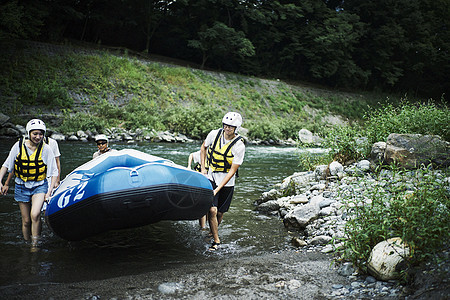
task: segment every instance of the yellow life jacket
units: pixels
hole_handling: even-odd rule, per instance
[[[16,158],[14,166],[15,170],[15,175],[20,178],[24,181],[40,181],[46,179],[47,168],[42,159],[43,145],[43,141],[39,144],[33,154],[30,157],[25,147],[25,140],[22,138],[20,138],[19,143],[19,153]]]
[[[228,173],[231,167],[233,160],[234,156],[232,154],[230,150],[236,143],[242,139],[242,137],[238,135],[232,140],[221,147],[220,146],[220,139],[223,133],[223,129],[220,129],[217,135],[213,144],[208,148],[206,162],[206,169],[210,168],[214,172],[223,172]]]
[[[196,163],[193,169],[194,170],[198,172],[201,172],[201,164],[200,163]]]

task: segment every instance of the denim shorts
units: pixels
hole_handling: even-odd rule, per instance
[[[15,191],[14,193],[15,197],[14,197],[16,201],[21,202],[27,203],[30,202],[33,195],[41,193],[46,194],[48,190],[48,185],[46,180],[43,185],[36,186],[30,189],[25,187],[25,185],[21,184],[15,184]]]

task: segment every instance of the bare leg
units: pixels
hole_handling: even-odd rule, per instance
[[[39,236],[40,238],[42,226],[41,221],[41,211],[43,204],[45,195],[44,193],[40,193],[32,196],[32,201],[30,217],[31,217],[31,230],[32,238],[36,239],[36,243]],[[35,240],[32,241],[35,242]]]
[[[225,213],[221,212],[217,212],[218,227],[220,225],[223,219],[223,214]]]
[[[203,216],[199,219],[200,230],[201,229],[205,229],[206,227],[206,215],[205,215]]]
[[[218,224],[219,226],[217,215],[218,215],[217,211],[217,207],[211,207],[209,213],[208,220],[211,232],[215,243],[220,243],[220,240],[218,234]]]
[[[22,230],[23,236],[26,241],[29,241],[31,237],[31,221],[30,217],[31,205],[30,203],[20,202],[18,202],[21,213],[22,219]]]

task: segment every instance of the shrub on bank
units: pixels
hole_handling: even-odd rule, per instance
[[[341,162],[369,157],[372,145],[376,142],[385,141],[390,133],[402,133],[432,135],[438,135],[445,140],[450,141],[450,113],[447,105],[438,106],[434,102],[430,101],[426,103],[410,103],[404,100],[399,106],[395,106],[388,104],[382,107],[368,112],[364,117],[364,122],[361,124],[355,123],[345,126],[338,126],[334,127],[327,132],[325,136],[326,141],[325,145],[330,148],[333,158]]]
[[[450,189],[449,182],[445,180],[450,174],[443,174],[424,167],[414,172],[395,170],[391,172],[384,171],[379,173],[380,177],[386,176],[385,185],[375,185],[370,181],[363,182],[364,197],[357,197],[357,193],[347,190],[342,196],[346,202],[345,213],[348,219],[345,228],[345,236],[342,240],[344,246],[340,250],[339,254],[341,258],[352,263],[364,271],[367,271],[367,263],[372,249],[378,242],[394,237],[399,237],[411,248],[410,257],[406,258],[407,265],[411,266],[424,261],[432,257],[448,243],[450,236]],[[403,274],[405,280],[407,274]]]
[[[446,141],[450,141],[450,113],[448,107],[444,104],[440,107],[431,100],[425,103],[413,103],[403,100],[399,106],[395,106],[388,104],[382,107],[369,112],[364,116],[365,122],[365,134],[371,143],[385,141],[390,133],[409,134],[413,133],[427,135],[438,135]]]

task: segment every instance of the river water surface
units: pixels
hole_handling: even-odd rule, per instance
[[[254,211],[254,202],[263,192],[293,173],[298,171],[298,155],[300,150],[294,147],[254,146],[247,146],[245,160],[239,171],[240,176],[237,181],[234,198],[229,212],[225,214],[224,220],[219,229],[222,242],[220,253],[212,253],[208,251],[210,243],[204,231],[199,231],[198,221],[165,221],[134,229],[108,232],[79,242],[68,242],[53,234],[47,225],[43,223],[43,236],[40,251],[31,253],[29,244],[24,242],[21,232],[21,218],[19,209],[13,197],[14,189],[10,188],[8,195],[0,198],[0,280],[0,287],[10,287],[18,284],[55,283],[67,283],[83,281],[98,280],[161,270],[171,266],[190,265],[223,258],[225,254],[228,259],[273,253],[290,247],[290,238],[279,217],[269,217]],[[180,165],[187,165],[188,154],[199,149],[200,144],[178,144],[147,143],[136,145],[112,144],[115,149],[133,148],[154,155],[169,159]],[[92,143],[72,142],[60,142],[62,178],[75,168],[89,160],[97,147]],[[0,159],[2,164],[15,140],[0,140]]]

